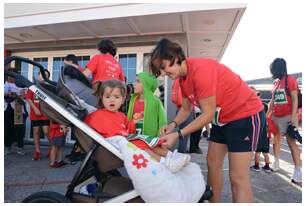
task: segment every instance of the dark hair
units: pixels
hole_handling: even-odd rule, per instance
[[[95,96],[97,96],[97,106],[100,108],[104,108],[103,102],[102,99],[104,93],[106,88],[109,87],[113,89],[117,88],[120,89],[121,94],[125,100],[126,92],[126,88],[124,84],[121,81],[113,79],[114,80],[98,81],[96,83],[96,89],[94,93]]]
[[[272,75],[272,78],[275,79],[282,79],[283,76],[287,76],[287,70],[286,61],[282,58],[277,58],[275,59],[274,59],[270,66],[270,71]]]
[[[165,38],[164,38],[159,41],[154,49],[151,54],[150,63],[150,68],[152,72],[155,76],[159,76],[160,74],[160,70],[163,69],[161,64],[163,59],[164,60],[170,60],[170,66],[172,66],[176,62],[179,66],[186,58],[184,52],[180,45]],[[178,60],[175,62],[176,58]]]
[[[73,54],[69,54],[63,59],[67,61],[72,61],[73,64],[80,65],[78,63],[78,59],[76,55]]]
[[[98,45],[98,50],[102,53],[104,54],[109,53],[113,56],[115,56],[117,51],[117,49],[112,41],[107,39],[108,40],[101,40]]]
[[[50,76],[50,72],[46,69],[44,69],[44,72],[47,73],[47,77],[49,80]],[[40,73],[40,69],[38,72],[38,76]]]

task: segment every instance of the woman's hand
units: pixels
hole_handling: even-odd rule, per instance
[[[291,121],[292,125],[296,127],[297,129],[298,127],[298,115],[295,113],[293,113],[291,117]]]
[[[164,126],[160,129],[160,135],[163,136],[168,134],[173,131],[175,127],[175,122],[174,124],[173,122],[169,124]]]
[[[168,134],[164,136],[162,136],[161,135],[160,140],[163,141],[162,146],[168,148],[168,149],[175,145],[175,144],[179,138],[178,132],[175,132]]]

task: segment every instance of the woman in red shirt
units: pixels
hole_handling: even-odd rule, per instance
[[[224,158],[228,151],[229,163],[229,173],[231,183],[233,202],[252,202],[253,198],[251,186],[249,178],[249,167],[259,138],[265,126],[263,106],[259,98],[238,75],[225,66],[212,59],[200,58],[186,58],[182,48],[178,44],[166,39],[161,39],[151,54],[151,66],[152,72],[156,75],[162,74],[167,76],[174,80],[179,78],[183,96],[182,106],[177,115],[171,123],[162,128],[162,135],[161,139],[165,140],[164,146],[169,148],[173,146],[177,140],[198,130],[206,124],[213,122],[208,149],[207,164],[208,162],[208,184],[212,186],[213,194],[210,202],[219,202],[223,184],[223,179],[222,168]],[[191,111],[192,105],[198,106],[202,110],[202,114],[181,130],[176,132],[172,132],[176,126],[180,125],[187,117]]]
[[[295,169],[292,178],[293,182],[301,183],[302,181],[301,161],[300,156],[301,151],[296,143],[296,140],[288,136],[287,131],[288,126],[291,122],[297,129],[298,127],[298,97],[297,93],[298,87],[296,79],[292,76],[287,74],[287,69],[285,60],[281,58],[277,58],[270,64],[270,69],[273,79],[275,79],[274,86],[272,93],[272,98],[269,105],[269,109],[267,113],[268,114],[272,113],[272,119],[275,123],[279,131],[279,134],[274,136],[274,141],[273,145],[274,157],[275,161],[273,162],[272,169],[276,172],[279,168],[279,162],[280,146],[281,136],[286,136],[287,141],[292,155],[293,161],[295,165]]]

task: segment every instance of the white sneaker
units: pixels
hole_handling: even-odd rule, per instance
[[[295,183],[302,183],[302,173],[301,168],[295,168],[294,171],[292,178],[292,181]]]
[[[171,156],[166,156],[165,161],[165,165],[172,173],[176,173],[177,172],[187,165],[191,158],[190,155],[186,154],[179,153],[175,150],[172,154]]]
[[[275,172],[279,170],[280,168],[279,163],[279,159],[275,159],[273,163],[272,164],[272,170]]]
[[[17,154],[21,155],[25,155],[26,154],[22,148],[17,148]]]

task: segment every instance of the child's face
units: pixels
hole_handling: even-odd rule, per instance
[[[117,112],[121,106],[123,102],[123,97],[119,88],[113,88],[107,87],[104,92],[102,99],[103,104],[105,109],[106,109],[113,112]]]
[[[143,86],[141,82],[137,76],[135,83],[133,85],[134,89],[134,93],[141,94],[143,93]]]

